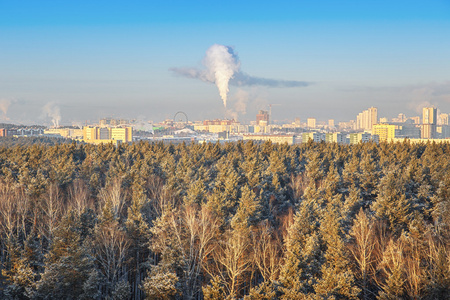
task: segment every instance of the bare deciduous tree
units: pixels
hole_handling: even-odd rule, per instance
[[[369,299],[370,289],[369,291],[369,286],[371,279],[376,267],[375,264],[375,250],[376,242],[374,234],[373,225],[361,208],[352,227],[350,234],[353,238],[353,242],[350,246],[350,250],[356,263],[357,267],[355,274],[361,283],[360,286],[362,289],[363,295],[363,299]]]
[[[75,210],[79,216],[87,208],[92,208],[92,202],[90,201],[88,188],[82,179],[76,179],[73,183],[69,190],[69,197],[68,201],[69,209]]]
[[[252,234],[252,241],[254,256],[254,262],[265,281],[272,283],[278,278],[282,263],[282,243],[278,233],[273,230],[266,222],[257,228]]]

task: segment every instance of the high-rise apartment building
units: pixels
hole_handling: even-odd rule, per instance
[[[370,108],[358,114],[357,118],[356,127],[357,130],[371,130],[373,125],[378,123],[376,122],[378,122],[377,108],[373,107]]]
[[[269,115],[268,111],[260,110],[258,114],[256,116],[256,124],[261,126],[265,126],[269,125]]]
[[[307,127],[310,128],[316,128],[316,119],[314,118],[308,118],[307,121]]]
[[[439,116],[438,123],[438,125],[449,125],[449,115],[445,113],[441,113]]]
[[[437,134],[436,128],[437,122],[437,109],[433,107],[424,107],[423,109],[422,122],[422,138],[425,139],[431,139],[436,138]]]

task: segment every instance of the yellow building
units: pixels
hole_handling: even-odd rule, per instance
[[[209,125],[198,124],[194,124],[194,131],[208,131],[209,129]]]
[[[98,127],[85,127],[87,126],[83,127],[83,140],[96,140],[98,136],[97,131]]]
[[[108,142],[109,141],[118,141],[127,143],[132,141],[132,127],[83,127],[83,140],[87,141],[92,140],[96,140]]]
[[[372,135],[378,135],[379,137],[379,141],[381,142],[386,141],[390,141],[395,138],[395,131],[398,127],[396,125],[384,124],[374,124],[372,128]]]
[[[208,131],[211,133],[218,133],[222,132],[229,131],[229,125],[223,124],[214,124],[212,125],[208,125]]]
[[[116,128],[107,128],[110,129],[110,137],[112,140],[116,140],[124,142],[131,142],[132,140],[132,127],[125,127],[121,128],[120,127]]]

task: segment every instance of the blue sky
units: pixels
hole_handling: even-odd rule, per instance
[[[273,118],[279,120],[314,117],[320,120],[332,118],[341,121],[352,119],[361,111],[371,106],[378,106],[379,116],[393,117],[402,112],[409,116],[417,115],[422,105],[433,105],[450,114],[450,1],[221,1],[0,1],[0,121],[50,124],[50,118],[42,108],[49,102],[59,107],[63,124],[96,120],[108,116],[159,121],[173,116],[179,110],[185,111],[191,119],[213,119],[236,113],[239,119],[245,121],[253,119],[257,110],[266,108],[269,103],[280,104],[273,107]],[[176,67],[200,67],[207,48],[216,43],[231,46],[239,56],[242,71],[257,77],[311,82],[310,86],[291,88],[246,87],[230,87],[228,113],[224,109],[216,87],[212,84],[173,75],[168,69]]]

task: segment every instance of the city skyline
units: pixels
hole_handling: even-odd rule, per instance
[[[268,110],[268,104],[278,104],[272,109],[273,120],[305,120],[310,117],[320,120],[334,119],[338,122],[354,119],[357,114],[371,106],[378,107],[378,116],[392,118],[403,112],[409,117],[421,115],[423,107],[436,106],[443,112],[450,112],[450,62],[448,58],[450,26],[450,4],[445,1],[379,1],[375,4],[363,4],[358,1],[303,3],[257,1],[217,3],[202,1],[191,3],[179,1],[160,3],[91,2],[59,3],[48,1],[4,2],[0,6],[1,61],[0,76],[0,122],[51,124],[52,116],[59,114],[62,126],[111,116],[159,121],[172,117],[179,110],[185,111],[191,119],[211,119],[237,116],[242,121],[251,121],[259,110]],[[241,70],[252,77],[309,83],[299,87],[237,86],[230,85],[228,95],[229,111],[225,110],[217,88],[212,83],[193,80],[173,73],[174,68],[201,68],[207,50],[215,44],[231,47],[239,59]]]

